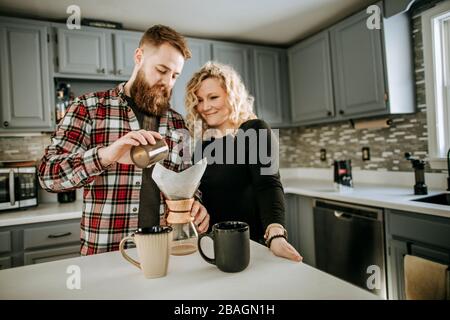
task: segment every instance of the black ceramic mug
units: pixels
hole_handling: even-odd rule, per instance
[[[249,226],[246,222],[232,221],[226,221],[214,224],[211,233],[199,235],[198,242],[198,249],[203,259],[209,263],[216,265],[221,271],[228,272],[238,272],[243,270],[248,266],[250,258]],[[214,259],[207,257],[204,253],[201,246],[201,239],[206,236],[209,237],[213,240],[214,246]]]

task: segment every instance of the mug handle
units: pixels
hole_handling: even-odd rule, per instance
[[[207,262],[211,264],[216,265],[216,260],[211,258],[207,257],[202,250],[201,245],[201,239],[206,236],[207,237],[211,238],[214,242],[214,236],[213,232],[209,232],[211,233],[204,233],[199,235],[198,242],[198,246],[199,252],[203,259]]]
[[[124,238],[123,238],[120,243],[119,248],[122,255],[126,260],[138,268],[141,269],[140,263],[132,258],[126,254],[124,247],[125,243],[130,240],[131,241],[135,243],[134,241],[134,237],[132,236],[128,236]]]

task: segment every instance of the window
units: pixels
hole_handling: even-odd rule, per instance
[[[428,137],[430,164],[433,169],[446,169],[446,161],[447,153],[450,147],[450,1],[445,1],[423,13],[422,18],[424,59],[427,114]]]

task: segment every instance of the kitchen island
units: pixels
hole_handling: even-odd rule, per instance
[[[244,271],[237,273],[225,273],[203,260],[198,252],[185,256],[170,256],[168,273],[166,277],[154,279],[145,279],[141,271],[126,261],[119,252],[113,252],[9,269],[0,271],[0,299],[137,299],[188,300],[216,300],[315,299],[379,299],[376,295],[330,275],[303,263],[298,263],[274,256],[266,247],[252,241],[250,265]],[[212,257],[212,241],[204,239],[202,244],[206,253]],[[128,249],[128,253],[133,257],[137,257],[136,249]],[[80,273],[79,290],[75,277]]]

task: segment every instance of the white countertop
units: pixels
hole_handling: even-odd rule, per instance
[[[35,207],[24,210],[18,210],[2,212],[0,210],[0,227],[34,223],[54,221],[81,218],[83,202],[81,199],[74,202],[62,204],[58,203],[42,203]]]
[[[346,202],[363,205],[407,211],[450,218],[450,207],[448,206],[412,201],[410,200],[427,196],[414,196],[412,187],[375,184],[369,184],[355,183],[355,186],[351,192],[338,192],[334,190],[333,183],[329,180],[302,178],[295,174],[290,175],[286,173],[282,175],[282,181],[285,193],[290,193],[324,199]],[[26,210],[18,210],[3,212],[0,211],[0,227],[42,222],[54,221],[81,218],[83,202],[81,199],[74,202],[66,204],[52,203],[41,203],[35,208],[30,208]],[[430,189],[428,196],[444,192],[444,190]]]
[[[342,192],[335,191],[333,183],[329,181],[313,179],[304,179],[296,177],[292,178],[283,178],[282,181],[285,193],[290,193],[318,198],[346,202],[363,205],[400,210],[450,218],[450,206],[411,201],[411,200],[446,192],[441,190],[430,190],[428,195],[416,196],[411,187],[393,186],[387,186],[372,184],[355,184],[353,190]]]
[[[146,279],[140,270],[125,260],[118,251],[91,256],[75,258],[3,270],[0,271],[0,299],[129,299],[200,300],[296,299],[379,299],[376,295],[364,290],[303,263],[298,263],[274,256],[267,248],[252,241],[250,265],[244,271],[237,273],[225,273],[203,260],[198,252],[185,256],[170,256],[168,272],[166,277],[154,279]],[[79,266],[81,273],[81,289],[67,289],[66,284],[68,278],[72,275],[67,269],[71,265]],[[212,240],[206,239],[201,243],[209,256]],[[137,257],[136,249],[128,249],[130,256]]]

